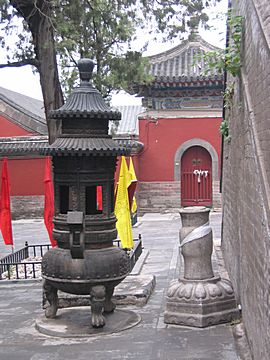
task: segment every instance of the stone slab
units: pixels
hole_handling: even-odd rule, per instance
[[[38,331],[46,335],[66,338],[75,337],[77,338],[93,336],[101,336],[118,332],[129,329],[137,325],[141,320],[141,316],[132,311],[126,310],[116,310],[110,314],[104,314],[106,323],[104,327],[100,328],[93,328],[91,325],[91,313],[88,307],[79,307],[75,308],[61,309],[55,319],[49,319],[44,316],[40,316],[36,320],[35,326]]]
[[[113,297],[113,301],[118,305],[132,305],[141,306],[145,305],[148,301],[155,287],[156,279],[154,275],[128,275],[116,288]],[[80,306],[90,306],[90,297],[86,295],[77,295],[65,293],[58,291],[59,303],[59,307],[62,308]]]
[[[137,305],[141,306],[147,303],[155,287],[156,283],[156,277],[153,275],[135,275],[137,276],[130,275],[121,283],[117,287],[114,294],[113,298],[117,304],[126,305]]]

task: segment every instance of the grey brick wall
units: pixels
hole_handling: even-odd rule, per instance
[[[181,208],[181,186],[180,181],[171,181],[169,182],[140,182],[139,185],[137,195],[138,193],[138,210],[140,215],[141,215],[147,212],[162,212],[168,210],[173,210]],[[217,208],[221,208],[221,195],[219,191],[220,185],[219,181],[213,181],[213,207]]]
[[[213,179],[212,188],[212,195],[213,207],[216,208],[221,208],[222,202],[222,200],[220,190],[220,181],[214,181]]]
[[[270,236],[269,226],[270,214],[269,208],[270,202],[270,189],[269,185],[270,175],[270,43],[270,0],[238,0],[231,3],[237,13],[244,17],[244,29],[242,51],[242,68],[240,80],[236,84],[235,89],[233,110],[230,116],[230,129],[231,139],[225,142],[224,151],[223,186],[222,200],[223,204],[223,224],[222,247],[226,265],[238,299],[242,306],[243,319],[252,353],[255,360],[269,360],[270,356]]]
[[[176,208],[180,208],[180,200],[181,196],[180,191],[180,182],[176,181],[172,181],[170,182],[140,182],[138,190],[138,205],[139,214],[143,214],[147,212],[161,212],[165,210],[171,210]]]

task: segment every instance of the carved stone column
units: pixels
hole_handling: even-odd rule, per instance
[[[182,225],[180,232],[180,249],[184,259],[184,277],[172,281],[169,287],[167,294],[166,310],[164,316],[165,323],[191,326],[199,327],[203,327],[231,321],[233,319],[238,318],[239,314],[233,290],[230,281],[226,279],[222,279],[219,275],[214,275],[211,259],[213,245],[212,230],[209,224],[209,214],[210,210],[204,207],[190,207],[180,210]]]

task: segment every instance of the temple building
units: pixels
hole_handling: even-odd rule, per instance
[[[221,139],[219,129],[222,118],[223,96],[223,75],[213,73],[205,75],[206,66],[200,54],[218,49],[205,41],[197,34],[193,33],[191,37],[172,49],[150,57],[150,70],[153,80],[150,84],[133,86],[132,92],[143,98],[142,105],[146,108],[145,112],[139,115],[139,142],[144,144],[144,149],[138,154],[139,201],[139,208],[141,213],[181,207],[202,205],[213,207],[219,207],[221,202],[219,189]]]
[[[223,76],[218,74],[205,75],[205,65],[199,54],[217,49],[205,41],[197,34],[193,33],[191,38],[169,50],[149,57],[150,70],[153,80],[149,85],[132,85],[132,93],[142,98],[142,106],[120,106],[116,108],[122,113],[122,121],[110,125],[110,131],[115,140],[130,147],[138,182],[137,200],[139,213],[156,212],[179,208],[183,206],[203,205],[211,207],[219,207],[221,202],[219,189],[221,138],[219,131],[222,115],[222,105]],[[10,175],[13,219],[22,217],[41,216],[43,211],[45,158],[41,150],[48,145],[47,129],[42,101],[37,100],[0,87],[0,171],[2,158],[7,156]]]

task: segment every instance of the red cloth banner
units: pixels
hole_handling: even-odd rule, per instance
[[[54,190],[52,178],[51,160],[50,157],[46,157],[45,166],[45,173],[44,180],[45,190],[44,211],[44,222],[47,229],[48,233],[52,246],[54,248],[57,244],[56,240],[53,239],[53,230],[54,224],[53,226],[54,206]]]
[[[7,163],[7,158],[4,158],[2,170],[1,181],[1,191],[0,210],[1,208],[0,217],[0,226],[3,238],[6,245],[13,245],[12,226],[11,219],[10,196],[10,186],[8,170]]]
[[[96,187],[97,191],[97,210],[103,211],[101,210],[103,210],[102,199],[102,186],[98,186]]]

